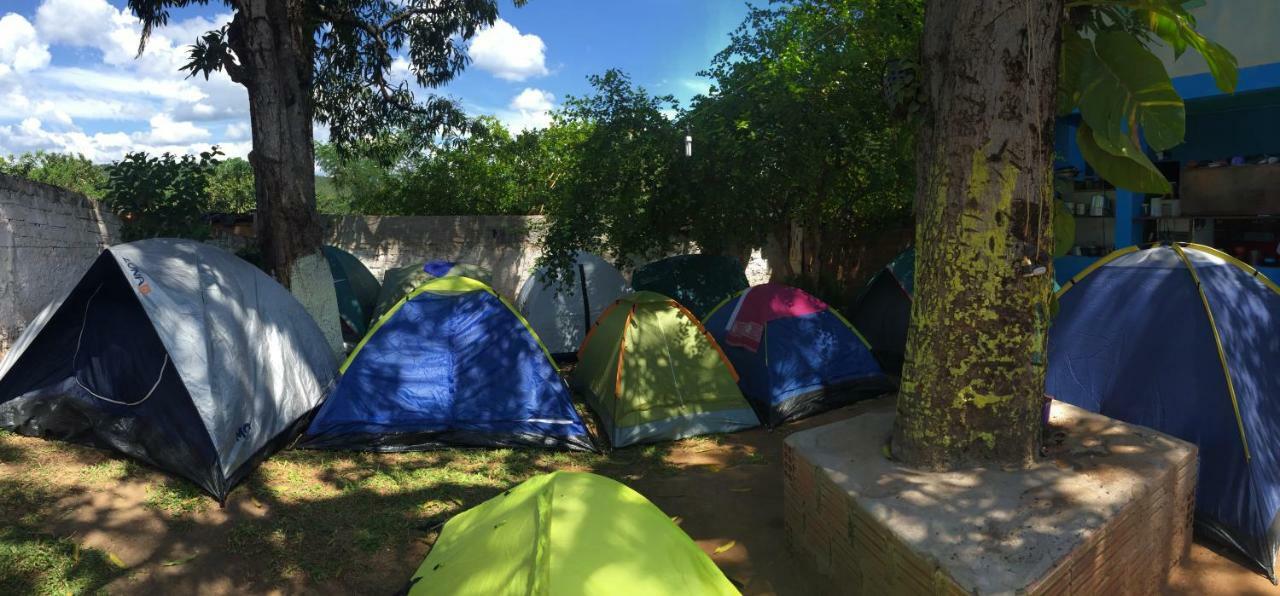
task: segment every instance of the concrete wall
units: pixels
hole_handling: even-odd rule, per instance
[[[518,216],[345,216],[330,219],[326,242],[346,250],[359,258],[381,282],[387,269],[438,259],[478,265],[489,269],[494,276],[493,285],[498,292],[509,297],[516,295],[522,282],[531,272],[541,254],[539,243],[542,218]]]
[[[120,223],[115,216],[83,195],[48,185],[0,174],[0,353],[4,353],[29,321],[51,301],[61,298],[79,279],[103,249],[118,240]]]
[[[540,242],[545,220],[540,216],[345,216],[331,219],[326,242],[356,255],[380,281],[388,269],[435,259],[449,260],[483,266],[493,273],[495,290],[514,299],[522,283],[532,272],[542,253]],[[747,263],[747,276],[753,285],[768,282],[772,271],[768,260],[760,250],[755,250]]]

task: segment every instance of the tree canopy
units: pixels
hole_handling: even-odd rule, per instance
[[[413,84],[429,89],[440,87],[467,66],[466,41],[498,18],[497,0],[220,0],[129,0],[128,7],[143,25],[138,53],[142,53],[151,31],[168,23],[172,10],[218,2],[234,11],[230,24],[202,35],[190,49],[190,61],[181,69],[207,77],[219,70],[248,90],[253,146],[249,161],[254,171],[258,240],[266,269],[288,284],[296,259],[319,255],[321,226],[316,207],[312,122],[328,125],[330,142],[344,154],[362,140],[398,134],[401,139],[430,139],[443,130],[462,129],[467,121],[454,101],[431,93],[415,94]]]

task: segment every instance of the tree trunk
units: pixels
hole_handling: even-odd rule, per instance
[[[312,27],[305,13],[305,3],[295,0],[243,0],[228,32],[228,42],[239,60],[239,65],[227,70],[232,79],[246,87],[249,95],[253,145],[249,159],[254,171],[257,206],[256,231],[265,269],[288,286],[293,264],[300,257],[317,253],[321,245],[322,230],[315,204],[312,89],[314,44]]]
[[[934,470],[980,465],[1027,465],[1037,452],[1044,384],[1049,299],[1052,287],[1051,164],[1062,0],[928,0],[922,52],[923,82],[927,106],[917,149],[915,297],[893,441],[893,454],[907,465]]]

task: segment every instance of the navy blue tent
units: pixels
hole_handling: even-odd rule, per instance
[[[707,316],[705,327],[714,337],[739,374],[739,387],[767,426],[772,426],[893,390],[895,385],[882,371],[866,342],[846,320],[822,301],[796,288],[770,283],[744,290],[722,303]]]
[[[1275,550],[1280,541],[1277,512],[1280,507],[1280,332],[1280,289],[1254,269],[1214,249],[1189,243],[1124,249],[1111,254],[1064,285],[1059,294],[1059,313],[1050,330],[1047,392],[1058,399],[1123,421],[1148,426],[1199,445],[1200,463],[1196,502],[1197,526],[1243,552],[1274,579]]]
[[[914,281],[915,253],[914,248],[908,248],[898,255],[870,280],[857,298],[851,311],[851,321],[869,341],[874,353],[884,369],[894,374],[901,374],[911,311]]]
[[[453,276],[430,280],[408,295],[383,316],[346,361],[338,386],[321,407],[301,443],[305,448],[401,451],[452,445],[475,446],[529,446],[591,450],[592,444],[584,424],[574,408],[569,393],[550,356],[523,319],[487,285],[469,278]]]

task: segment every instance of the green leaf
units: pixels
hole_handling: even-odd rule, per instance
[[[1079,104],[1081,93],[1081,73],[1086,60],[1093,50],[1091,41],[1082,38],[1072,27],[1064,25],[1062,33],[1063,37],[1060,58],[1057,107],[1059,115],[1066,115],[1074,111]]]
[[[1137,192],[1164,194],[1171,192],[1171,185],[1149,159],[1138,148],[1131,145],[1124,155],[1116,155],[1102,149],[1095,141],[1096,136],[1087,123],[1082,123],[1077,132],[1077,142],[1083,156],[1090,166],[1106,180],[1117,187]]]
[[[1098,33],[1094,43],[1095,52],[1088,54],[1082,71],[1083,80],[1089,82],[1082,91],[1080,106],[1082,116],[1095,132],[1094,136],[1099,147],[1111,154],[1122,157],[1134,157],[1128,153],[1134,148],[1130,127],[1139,123],[1148,143],[1156,150],[1166,150],[1181,143],[1185,133],[1185,108],[1162,62],[1131,34],[1118,31]]]
[[[1075,244],[1076,236],[1076,227],[1074,217],[1063,201],[1055,200],[1052,223],[1054,232],[1054,247],[1053,256],[1058,257],[1066,255]]]
[[[1170,46],[1174,53],[1174,60],[1179,59],[1188,47],[1188,43],[1176,18],[1154,11],[1146,11],[1146,20],[1151,30],[1162,40]]]
[[[1192,31],[1193,34],[1188,36],[1188,43],[1198,51],[1205,60],[1218,87],[1223,93],[1233,93],[1238,83],[1238,65],[1236,57],[1224,47]]]

